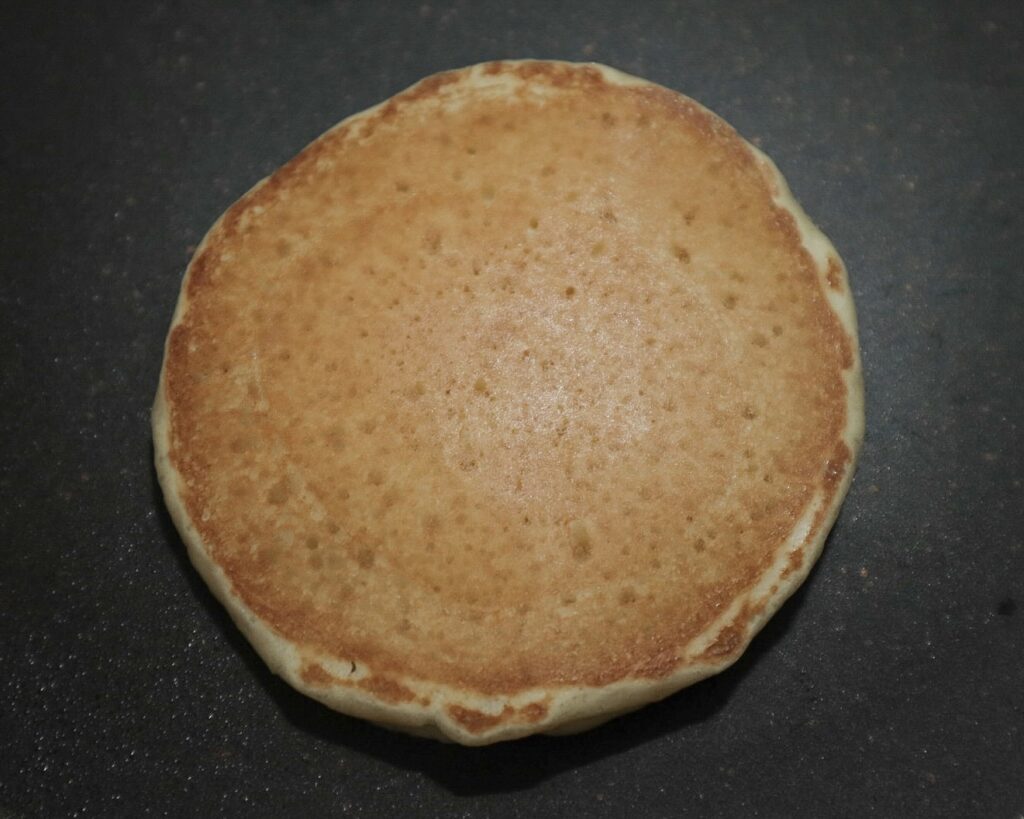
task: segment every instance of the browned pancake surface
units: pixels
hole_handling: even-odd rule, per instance
[[[555,685],[600,686],[627,678],[660,678],[678,667],[687,646],[766,570],[817,492],[833,493],[851,455],[842,438],[848,423],[845,372],[856,358],[790,214],[773,202],[772,182],[732,130],[687,99],[653,86],[613,84],[592,68],[527,62],[490,66],[487,77],[529,80],[501,94],[482,92],[459,72],[430,79],[367,116],[328,133],[229,211],[194,260],[186,286],[187,307],[169,339],[164,388],[170,414],[169,461],[178,472],[183,508],[241,600],[288,642],[371,668],[382,700],[410,699],[402,680],[422,680],[493,695]],[[305,670],[311,685],[328,672],[314,665]]]

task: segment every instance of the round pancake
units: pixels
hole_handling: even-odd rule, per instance
[[[411,732],[480,745],[529,734],[580,730],[664,696],[728,666],[811,569],[849,484],[863,432],[862,388],[853,304],[843,264],[826,238],[805,217],[772,163],[713,114],[682,95],[602,66],[527,61],[485,64],[428,78],[385,103],[345,120],[236,202],[210,230],[188,268],[168,341],[153,417],[157,469],[169,508],[197,569],[269,666],[296,688],[337,710]]]

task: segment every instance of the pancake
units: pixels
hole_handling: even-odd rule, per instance
[[[434,76],[331,129],[229,208],[208,233],[189,265],[168,338],[153,418],[156,464],[166,502],[195,566],[269,667],[300,691],[343,713],[418,734],[482,745],[534,733],[578,731],[663,697],[727,667],[805,576],[818,555],[850,482],[863,431],[862,383],[852,297],[840,256],[797,206],[775,166],[715,115],[681,94],[599,65],[528,61],[489,63]]]

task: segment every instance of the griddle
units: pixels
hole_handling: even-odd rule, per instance
[[[5,4],[0,32],[0,214],[0,815],[493,816],[1017,816],[1024,812],[1024,419],[1024,18],[1019,3],[756,2],[498,2],[296,3]],[[379,101],[431,72],[494,58],[530,56],[602,61],[687,93],[718,112],[777,161],[802,203],[845,256],[857,302],[866,377],[868,434],[858,475],[822,558],[807,581],[730,671],[580,737],[531,739],[484,749],[467,749],[404,737],[330,712],[288,688],[265,668],[191,569],[154,483],[148,415],[183,267],[207,227],[235,198],[339,119]]]

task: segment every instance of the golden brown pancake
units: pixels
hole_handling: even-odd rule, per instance
[[[385,103],[345,120],[236,202],[212,228],[189,266],[169,337],[153,418],[157,467],[169,508],[197,568],[268,665],[296,688],[337,710],[412,732],[479,745],[537,732],[577,731],[661,697],[727,667],[810,570],[849,484],[863,429],[862,389],[853,304],[843,264],[829,242],[805,217],[773,165],[716,116],[684,96],[602,66],[530,61],[486,64],[430,77]]]

